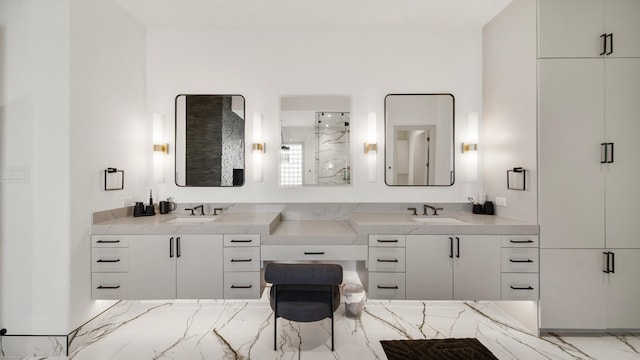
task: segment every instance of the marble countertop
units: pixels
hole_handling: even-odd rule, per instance
[[[377,234],[424,234],[443,235],[498,234],[539,234],[539,225],[488,215],[479,215],[468,212],[452,212],[439,215],[419,216],[413,216],[405,214],[370,213],[351,213],[350,222],[352,226],[358,233]],[[412,220],[412,218],[432,218],[434,223],[423,223]],[[446,223],[447,219],[457,219],[462,223]],[[444,222],[437,222],[440,218]]]
[[[486,234],[490,235],[513,234],[538,234],[540,226],[495,216],[479,215],[464,211],[444,212],[440,215],[419,216],[415,218],[423,219],[427,218],[433,222],[425,223],[412,220],[412,216],[405,213],[361,212],[350,213],[347,220],[284,220],[279,212],[225,212],[215,217],[187,217],[194,222],[172,222],[177,217],[184,217],[184,215],[168,214],[145,217],[137,217],[127,216],[101,219],[92,225],[92,234],[196,234],[219,233],[253,233],[262,235],[261,243],[269,245],[286,244],[320,244],[327,245],[368,244],[368,234],[423,234],[446,235]],[[451,223],[453,218],[460,222]]]
[[[92,234],[129,234],[133,235],[144,234],[198,234],[221,233],[255,233],[263,235],[269,234],[276,229],[281,220],[280,213],[268,212],[253,212],[249,213],[223,213],[216,216],[215,220],[207,222],[177,223],[171,221],[184,215],[169,214],[141,217],[134,217],[130,216],[113,219],[92,224]],[[215,217],[208,216],[201,219],[209,220]],[[189,218],[198,219],[198,215]]]
[[[296,220],[294,221],[281,221],[273,232],[260,240],[263,245],[300,244],[315,244],[338,245],[353,244],[358,242],[358,235],[348,221],[317,220]]]

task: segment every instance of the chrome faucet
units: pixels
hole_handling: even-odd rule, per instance
[[[440,207],[436,207],[426,204],[424,204],[423,209],[423,215],[427,216],[428,214],[427,209],[429,209],[433,210],[433,215],[438,215],[437,211],[440,210],[444,210],[444,209]]]
[[[191,211],[190,217],[195,215],[194,211],[198,209],[200,209],[200,215],[202,216],[206,215],[204,213],[204,208],[203,204],[199,205],[198,205],[192,208],[185,208],[186,211]]]

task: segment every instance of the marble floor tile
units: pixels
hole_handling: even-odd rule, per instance
[[[328,319],[311,323],[296,323],[281,319],[277,319],[277,350],[273,351],[274,331],[273,314],[266,299],[242,301],[225,300],[195,301],[122,301],[73,334],[68,359],[81,360],[124,359],[305,359],[386,359],[380,341],[397,339],[476,338],[501,360],[546,359],[557,360],[596,359],[609,360],[640,359],[640,338],[636,336],[534,336],[491,302],[383,301],[367,301],[361,319],[355,320],[344,317],[343,304],[335,314],[335,352],[331,352],[330,323]]]

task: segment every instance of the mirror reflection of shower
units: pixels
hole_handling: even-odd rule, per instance
[[[316,112],[316,148],[315,157],[316,173],[318,177],[317,183],[325,185],[346,184],[350,184],[350,180],[351,172],[348,153],[349,146],[350,120],[350,112]]]
[[[281,148],[280,152],[279,185],[285,187],[310,186],[349,186],[351,182],[351,144],[350,137],[351,97],[343,95],[295,95],[280,97]]]

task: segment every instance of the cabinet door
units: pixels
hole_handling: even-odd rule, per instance
[[[603,0],[538,0],[538,58],[563,57],[599,57],[603,49],[603,39],[599,37],[605,32],[604,25],[604,7]]]
[[[604,165],[600,163],[601,155],[601,144],[604,140],[604,59],[544,59],[538,61],[539,69],[539,187],[540,191],[539,202],[540,243],[542,248],[604,248]]]
[[[406,240],[406,299],[411,300],[451,300],[453,297],[453,286],[452,251],[453,237],[444,235],[407,235]]]
[[[640,250],[613,250],[615,258],[615,272],[608,275],[607,302],[607,327],[614,329],[631,328],[635,329],[640,328],[640,286],[638,286],[638,274],[640,274]]]
[[[541,329],[606,329],[605,288],[607,275],[603,272],[604,262],[602,249],[541,249],[540,254],[540,305]]]
[[[454,237],[456,248],[454,256],[453,269],[454,276],[453,281],[453,296],[454,300],[497,300],[501,299],[501,240],[500,236],[487,235],[464,235]]]
[[[640,232],[640,223],[637,219],[637,204],[635,200],[640,199],[640,187],[637,182],[640,175],[640,143],[637,138],[640,133],[640,103],[639,99],[640,89],[640,59],[606,59],[606,136],[607,142],[614,142],[614,162],[607,165],[606,178],[606,248],[640,248],[640,242],[637,237]]]
[[[606,32],[613,34],[613,53],[608,57],[640,57],[640,1],[634,0],[605,0],[605,15],[604,24]]]
[[[162,235],[140,235],[131,237],[129,243],[129,261],[128,284],[128,299],[171,299],[175,298],[176,292],[176,256],[175,239],[170,236]]]
[[[177,260],[177,298],[182,299],[219,299],[223,298],[223,245],[222,235],[183,235],[176,238],[179,245],[176,252]]]

